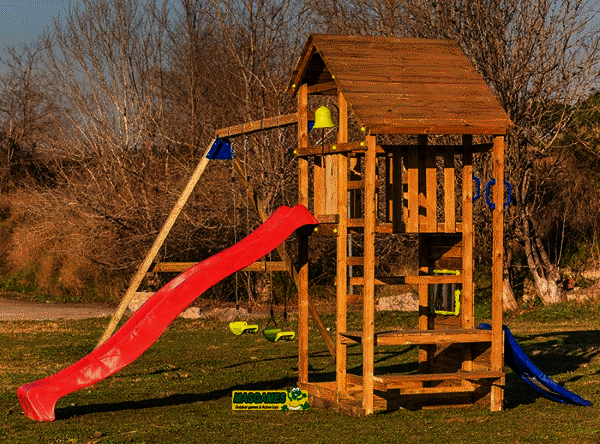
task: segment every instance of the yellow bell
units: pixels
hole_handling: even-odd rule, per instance
[[[336,126],[333,121],[330,109],[324,106],[320,106],[315,112],[315,123],[313,128],[330,128]]]

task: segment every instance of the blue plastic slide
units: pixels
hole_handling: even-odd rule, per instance
[[[522,379],[533,388],[541,393],[550,400],[562,403],[583,406],[592,406],[591,402],[564,388],[551,379],[546,375],[527,357],[522,349],[518,344],[508,327],[503,324],[503,329],[505,333],[505,363]],[[484,323],[477,328],[491,330],[491,325]]]

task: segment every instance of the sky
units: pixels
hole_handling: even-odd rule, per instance
[[[16,0],[8,1],[0,0],[0,46],[30,42],[33,42],[44,30],[47,26],[51,25],[54,17],[58,12],[68,7],[68,0],[32,0],[28,1],[20,0]]]

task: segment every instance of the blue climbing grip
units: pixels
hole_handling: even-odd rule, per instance
[[[491,201],[490,194],[490,187],[496,184],[496,179],[494,178],[488,182],[486,186],[486,201],[488,205],[493,210],[495,210],[496,206],[494,202]],[[504,183],[507,188],[508,198],[504,203],[503,208],[507,208],[509,206],[512,199],[512,186],[508,181],[504,180]]]
[[[474,197],[472,198],[472,202],[476,202],[480,197],[481,193],[481,184],[480,180],[477,176],[473,175],[473,181],[475,182],[476,186],[476,193]]]

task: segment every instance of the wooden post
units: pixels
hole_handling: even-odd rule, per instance
[[[298,320],[299,374],[298,379],[299,383],[304,384],[308,383],[308,344],[309,334],[308,315],[309,311],[308,306],[308,262],[306,259],[308,255],[308,240],[306,236],[300,236],[299,243],[299,249],[298,292],[299,303],[298,312]],[[308,146],[308,101],[307,84],[300,85],[297,97],[298,103],[298,148],[304,148]],[[308,208],[308,160],[304,158],[298,158],[299,177],[298,180],[298,203]]]
[[[463,138],[463,149],[462,212],[462,229],[463,233],[462,240],[462,279],[463,277],[461,312],[463,328],[473,328],[474,324],[473,272],[473,238],[474,234],[473,225],[473,204],[472,200],[473,196],[472,188],[473,180],[473,167],[472,136],[466,134]]]
[[[336,321],[337,325],[336,348],[336,388],[338,402],[346,392],[347,383],[346,378],[347,354],[347,348],[343,341],[340,332],[345,332],[347,328],[347,301],[348,287],[347,283],[348,267],[348,191],[347,187],[348,171],[348,157],[344,153],[337,156],[337,212],[339,219],[338,226],[337,249],[336,292]],[[338,98],[339,118],[338,143],[344,143],[348,141],[347,112],[347,101],[340,92]]]
[[[473,166],[472,135],[464,135],[462,139],[463,151],[462,210],[462,278],[461,311],[460,315],[463,328],[474,328],[474,299],[473,276],[473,245],[474,239],[473,216]],[[465,343],[463,351],[463,362],[462,369],[466,371],[473,371],[473,360],[472,347]],[[463,381],[463,385],[468,385],[467,381]]]
[[[207,156],[215,140],[214,138],[208,146],[179,197],[154,241],[150,249],[131,282],[125,294],[116,310],[113,314],[109,323],[96,346],[96,348],[102,344],[112,335],[134,295],[155,258],[183,208],[210,161]]]
[[[364,270],[363,311],[363,406],[366,415],[374,412],[374,391],[374,324],[375,252],[376,193],[376,137],[369,134],[366,138],[367,148],[365,170],[365,207],[364,216],[365,220],[364,233]]]
[[[493,192],[495,207],[493,211],[493,221],[492,282],[492,338],[491,371],[502,371],[503,363],[502,299],[503,277],[503,215],[504,193],[504,136],[498,136],[494,138],[493,151],[493,176],[496,182]],[[493,385],[491,393],[491,411],[501,411],[503,407],[504,391],[502,385]]]

